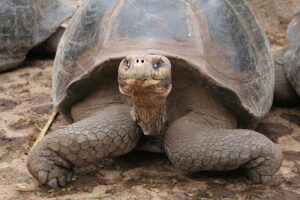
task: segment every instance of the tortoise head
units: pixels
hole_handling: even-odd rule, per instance
[[[133,120],[135,120],[142,129],[145,135],[156,135],[161,134],[164,129],[166,118],[166,98],[170,92],[172,87],[171,78],[171,66],[170,61],[166,57],[158,55],[140,54],[138,55],[131,55],[124,58],[119,65],[118,78],[120,92],[125,95],[130,97],[133,101],[133,109],[131,113]]]
[[[119,66],[118,75],[119,88],[121,93],[127,96],[132,97],[148,96],[152,99],[156,97],[165,99],[170,92],[172,87],[171,78],[171,65],[169,59],[164,56],[157,55],[143,54],[136,55],[130,55],[125,57],[121,62]]]

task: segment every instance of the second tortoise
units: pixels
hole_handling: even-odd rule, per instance
[[[0,72],[9,70],[17,67],[24,61],[28,52],[33,48],[52,36],[51,40],[48,41],[49,48],[45,52],[50,51],[51,54],[56,50],[57,44],[63,31],[60,26],[65,20],[72,16],[77,7],[75,3],[69,0],[0,0]],[[39,50],[44,51],[41,47]],[[44,45],[43,48],[48,48]]]

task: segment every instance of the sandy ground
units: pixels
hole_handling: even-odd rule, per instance
[[[96,199],[174,199],[182,200],[187,199],[201,200],[206,199],[245,199],[249,200],[260,199],[270,199],[287,200],[300,199],[300,108],[285,109],[281,108],[274,108],[258,127],[259,131],[263,133],[279,145],[284,150],[284,162],[279,171],[268,185],[262,185],[252,184],[238,171],[214,173],[210,172],[203,172],[195,174],[182,174],[172,167],[165,155],[139,152],[135,151],[120,158],[99,163],[97,173],[81,176],[75,176],[73,183],[66,187],[58,190],[54,190],[38,185],[26,169],[26,159],[30,146],[47,120],[51,112],[51,80],[53,59],[28,59],[19,69],[0,74],[0,200],[63,199],[73,200]],[[296,4],[300,4],[300,0],[285,0],[286,4],[278,0],[248,0],[261,23],[271,42],[273,48],[277,48],[285,44],[284,39],[284,29],[290,19],[292,11]],[[56,120],[52,129],[56,129],[66,124],[60,115]]]

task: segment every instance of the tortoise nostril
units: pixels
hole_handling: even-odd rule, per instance
[[[144,63],[144,60],[141,60],[141,63]]]
[[[136,60],[137,63],[139,63],[139,60]]]

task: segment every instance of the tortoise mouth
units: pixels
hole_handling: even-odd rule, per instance
[[[132,78],[127,78],[123,79],[119,79],[119,89],[122,94],[133,97],[136,96],[149,96],[154,95],[158,97],[167,97],[170,92],[172,88],[172,85],[169,80],[163,79],[152,79],[140,80]]]

